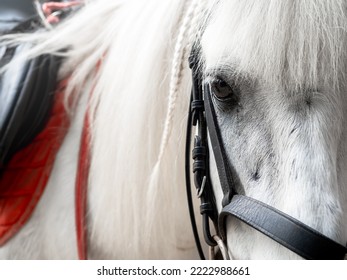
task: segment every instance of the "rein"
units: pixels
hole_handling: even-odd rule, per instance
[[[249,197],[237,194],[230,167],[223,143],[213,103],[208,85],[202,86],[202,74],[198,67],[198,55],[193,51],[189,59],[189,65],[192,71],[193,82],[189,112],[188,116],[186,150],[186,182],[188,203],[192,227],[196,245],[201,259],[205,259],[197,230],[191,194],[190,161],[190,146],[192,134],[192,126],[197,127],[197,132],[192,153],[193,162],[194,183],[200,199],[200,211],[203,222],[203,231],[205,242],[212,248],[218,245],[223,256],[228,255],[223,244],[226,240],[225,221],[228,216],[232,216],[249,225],[305,259],[320,260],[335,260],[347,258],[347,248],[292,217],[264,203]],[[220,182],[224,196],[222,203],[223,208],[220,214],[218,215],[210,177],[209,165],[208,142],[209,138],[215,158]],[[209,221],[213,223],[216,235],[212,236]],[[216,242],[220,237],[223,242]]]

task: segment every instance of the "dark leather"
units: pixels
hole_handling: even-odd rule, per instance
[[[202,217],[202,222],[203,234],[205,241],[208,245],[213,247],[217,245],[211,234],[211,220],[216,230],[218,223],[218,213],[209,174],[209,156],[207,132],[207,128],[204,113],[204,108],[203,93],[201,83],[202,78],[196,66],[195,56],[191,55],[189,61],[189,65],[192,70],[192,75],[193,85],[191,93],[191,97],[187,122],[186,146],[185,153],[185,168],[186,186],[188,206],[193,233],[200,258],[205,259],[196,225],[193,202],[191,192],[191,173],[190,158],[192,155],[193,161],[192,169],[194,176],[194,184],[199,195],[200,203],[200,213]],[[191,154],[191,142],[193,134],[194,134],[194,147]],[[195,133],[191,133],[193,127],[197,127]]]
[[[249,197],[238,195],[234,195],[230,203],[222,209],[219,219],[220,233],[225,237],[225,218],[230,215],[244,222],[289,249],[306,259],[317,260],[339,260],[343,259],[347,253],[347,248],[325,236],[290,216],[270,206]]]
[[[0,0],[0,32],[5,32],[3,31],[9,30],[16,26],[19,23],[25,21],[36,14],[36,11],[33,4],[31,0]]]
[[[211,144],[217,166],[220,183],[223,191],[224,197],[222,203],[223,206],[227,205],[235,191],[235,184],[232,176],[231,169],[223,143],[220,130],[218,124],[217,117],[214,108],[213,104],[212,99],[208,85],[205,85],[204,94],[204,104],[206,115],[206,120],[210,138],[211,140]]]
[[[0,76],[0,168],[6,164],[15,153],[15,152],[24,147],[42,130],[47,120],[53,101],[53,94],[56,87],[57,77],[59,67],[61,59],[51,55],[42,55],[38,57],[24,62],[13,67],[5,72]],[[13,59],[22,52],[29,48],[29,45],[23,44],[16,47],[0,51],[3,55],[0,61],[0,66],[4,65]]]

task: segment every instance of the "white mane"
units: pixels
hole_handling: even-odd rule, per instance
[[[61,78],[71,74],[67,92],[77,98],[76,94],[88,95],[92,90],[92,99],[90,104],[96,111],[92,126],[92,154],[88,208],[89,232],[96,252],[99,246],[109,248],[110,252],[103,252],[103,257],[122,258],[122,252],[130,252],[133,257],[152,255],[165,258],[170,257],[170,249],[163,249],[163,246],[175,247],[180,246],[194,252],[194,246],[190,236],[180,235],[188,229],[190,224],[183,225],[177,211],[186,216],[186,204],[182,201],[182,209],[174,208],[178,198],[184,199],[184,178],[179,167],[184,165],[183,156],[184,144],[185,116],[190,85],[187,74],[181,75],[182,68],[181,61],[186,58],[190,40],[192,16],[199,17],[198,12],[201,1],[123,1],[93,0],[81,12],[50,31],[27,35],[10,35],[5,38],[7,43],[26,42],[34,42],[36,46],[28,53],[24,53],[25,58],[32,57],[44,53],[54,53],[66,56],[66,61],[61,72]],[[173,92],[169,107],[177,105],[176,112],[167,116],[166,104],[170,87]],[[171,80],[176,80],[169,88],[171,68],[176,69]],[[172,67],[172,57],[176,51],[176,67]],[[127,242],[117,236],[133,236]],[[149,248],[145,243],[152,243],[155,239],[155,248]],[[160,165],[158,173],[153,171],[155,164]],[[179,26],[187,31],[179,35]],[[90,78],[95,79],[95,83],[85,83]],[[112,212],[117,214],[105,217],[105,213]],[[168,137],[170,133],[180,136],[172,138]],[[161,164],[168,160],[173,164]],[[114,248],[123,248],[115,253]],[[102,257],[97,253],[91,257]],[[181,92],[177,101],[178,88]],[[158,224],[163,226],[158,232]],[[165,244],[167,240],[172,240],[170,244]],[[95,66],[101,61],[99,69]],[[157,224],[154,232],[153,223]],[[164,124],[167,131],[163,133]],[[162,144],[161,156],[159,150]],[[117,230],[107,230],[111,227]]]

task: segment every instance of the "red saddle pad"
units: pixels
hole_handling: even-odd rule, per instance
[[[56,155],[61,145],[69,127],[69,118],[64,107],[64,94],[66,81],[62,81],[55,95],[55,99],[49,120],[46,126],[34,139],[31,143],[21,150],[16,153],[0,174],[0,246],[2,245],[18,232],[30,217],[39,200],[42,195],[51,173]]]

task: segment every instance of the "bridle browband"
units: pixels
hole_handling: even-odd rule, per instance
[[[216,238],[211,234],[210,221],[213,223],[216,234],[226,241],[225,221],[228,216],[232,216],[254,228],[305,259],[320,260],[334,260],[347,258],[347,248],[292,217],[264,203],[236,192],[231,169],[224,147],[212,99],[208,84],[203,88],[202,73],[199,69],[198,54],[194,48],[189,58],[189,66],[192,71],[192,87],[187,126],[186,155],[185,171],[188,203],[192,227],[196,245],[201,259],[205,259],[196,224],[194,213],[191,190],[190,149],[192,133],[192,127],[196,127],[196,132],[192,154],[193,162],[194,183],[200,199],[200,211],[202,218],[203,235],[206,243],[213,248],[217,245]],[[223,209],[218,215],[210,177],[209,162],[209,140],[212,148],[224,197],[222,203]]]

